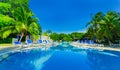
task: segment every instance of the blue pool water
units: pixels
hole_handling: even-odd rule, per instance
[[[4,57],[0,59],[0,70],[120,70],[120,52],[110,51],[107,50],[101,51],[93,49],[83,49],[73,48],[71,45],[70,48],[64,48],[60,49],[61,46],[57,46],[60,48],[52,48],[48,50],[44,51],[40,49],[24,50],[24,51],[9,53],[10,54],[5,54],[1,56],[0,57]]]

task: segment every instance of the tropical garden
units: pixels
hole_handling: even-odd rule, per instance
[[[101,12],[99,12],[93,16],[90,22],[88,23],[88,27],[87,34],[89,38],[97,40],[95,41],[97,42],[106,43],[110,45],[110,44],[115,43],[119,43],[120,37],[120,13],[114,12],[115,11],[110,11],[105,14]]]
[[[62,33],[61,34],[53,33],[50,35],[51,39],[55,40],[56,41],[72,41],[87,40],[85,39],[90,40],[92,40],[96,43],[100,43],[104,44],[109,45],[113,43],[119,43],[120,37],[120,13],[114,12],[115,11],[110,11],[105,14],[101,12],[96,13],[91,19],[86,26],[87,28],[87,32],[85,33],[74,32],[70,34],[66,34]]]
[[[38,19],[31,10],[28,5],[29,4],[29,0],[1,0],[0,5],[0,43],[4,43],[4,42],[8,43],[12,41],[11,40],[12,38],[17,36],[21,36],[19,40],[19,41],[23,41],[22,40],[24,41],[24,38],[28,35],[31,35],[34,39],[38,39],[38,38],[41,33],[41,27],[38,22]]]
[[[16,36],[20,36],[19,42],[20,41],[25,41],[25,37],[28,35],[33,37],[34,39],[38,39],[39,35],[43,34],[42,33],[42,30],[40,24],[38,23],[38,19],[34,14],[29,7],[29,0],[0,0],[0,43],[11,43],[13,37],[14,39]],[[91,19],[86,26],[87,28],[87,29],[86,33],[84,33],[74,32],[70,34],[60,33],[60,34],[53,32],[50,30],[46,31],[43,35],[48,36],[54,41],[76,41],[88,39],[88,40],[92,40],[97,43],[102,43],[110,45],[112,43],[118,43],[120,39],[120,13],[112,11],[110,11],[106,13],[99,12],[92,16]]]
[[[85,34],[86,33],[82,33],[74,32],[70,34],[60,33],[60,34],[53,32],[55,33],[50,34],[50,38],[55,41],[60,41],[58,42],[63,41],[76,41],[84,38]]]

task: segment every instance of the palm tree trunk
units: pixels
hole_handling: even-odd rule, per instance
[[[22,35],[19,41],[20,43],[24,35],[24,32],[22,32]]]
[[[110,40],[108,40],[109,46],[113,45],[112,44]]]

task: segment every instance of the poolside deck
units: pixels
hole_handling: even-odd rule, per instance
[[[0,45],[0,54],[1,54],[12,51],[20,49],[20,47],[17,47],[9,45]]]
[[[116,47],[104,46],[105,47],[101,46],[103,47],[98,46],[94,46],[87,44],[88,45],[84,44],[80,44],[76,42],[75,43],[71,43],[71,45],[76,47],[81,48],[81,47],[84,48],[91,48],[101,50],[106,50],[119,51],[120,53],[120,47]]]
[[[46,49],[45,50],[49,48],[51,46],[49,45],[41,46],[43,45],[39,46],[31,46],[23,47],[10,45],[0,45],[0,55],[4,54],[5,53],[13,52],[18,51],[25,50],[38,48],[42,48],[42,50]]]
[[[29,47],[23,48],[16,46],[10,46],[8,45],[4,46],[0,45],[0,54],[2,54],[8,52],[20,50],[23,50],[37,48],[43,48],[41,46],[39,47]],[[82,44],[82,46],[78,44],[74,44],[72,42],[71,45],[72,45],[79,48],[87,48],[85,49],[90,48],[101,50],[106,50],[119,51],[120,53],[120,47],[112,48],[114,47],[104,47],[94,46]]]

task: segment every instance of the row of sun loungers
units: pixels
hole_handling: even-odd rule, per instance
[[[90,46],[94,47],[99,46],[100,47],[104,47],[104,45],[103,44],[99,44],[95,43],[92,41],[87,42],[79,41],[81,42],[77,41],[79,42],[73,42],[73,44],[79,47],[80,46]]]
[[[27,41],[26,39],[26,44],[24,44],[18,41],[16,42],[14,42],[14,46],[27,47],[31,47],[44,46],[50,46],[51,44],[49,40],[38,40],[36,43],[32,42],[29,38]]]
[[[109,46],[114,47],[120,47],[120,44],[112,44]]]
[[[72,42],[72,44],[79,47],[84,46],[99,47],[103,47],[107,46],[107,45],[95,43],[94,42],[90,40],[90,41],[85,42],[84,40],[84,42],[82,41]],[[120,44],[111,44],[110,47],[119,47],[120,45]]]

